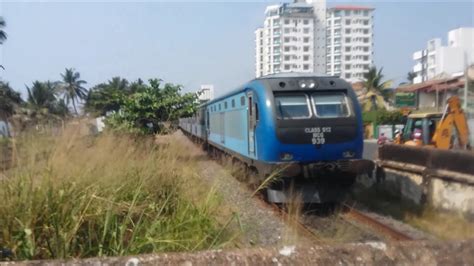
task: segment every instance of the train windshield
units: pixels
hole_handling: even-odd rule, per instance
[[[343,93],[320,92],[311,94],[314,106],[315,113],[317,117],[322,118],[331,118],[346,117],[350,116],[350,106],[347,99],[346,95]]]
[[[302,94],[293,94],[289,95],[277,94],[275,96],[276,111],[278,119],[297,119],[308,118],[311,116],[308,104],[308,99],[305,94],[301,93]]]

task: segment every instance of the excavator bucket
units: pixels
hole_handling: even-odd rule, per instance
[[[438,149],[431,147],[419,147],[403,145],[388,144],[379,147],[378,153],[379,157],[377,162],[379,166],[393,169],[401,171],[411,172],[423,175],[436,176],[445,179],[454,179],[465,182],[474,183],[474,154],[472,151],[458,150],[448,150]]]

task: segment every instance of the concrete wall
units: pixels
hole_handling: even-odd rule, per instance
[[[459,212],[469,217],[474,217],[474,185],[444,180],[432,177],[425,177],[421,175],[387,168],[383,168],[378,170],[377,182],[365,182],[365,186],[374,186],[392,195],[409,201],[417,205],[425,207],[433,207],[440,210]]]

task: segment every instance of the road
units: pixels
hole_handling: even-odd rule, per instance
[[[364,140],[364,148],[363,157],[364,159],[373,160],[377,159],[377,150],[378,146],[377,144],[377,140]]]

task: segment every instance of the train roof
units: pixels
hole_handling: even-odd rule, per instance
[[[244,90],[246,85],[254,81],[261,81],[279,79],[284,79],[307,78],[322,78],[326,79],[333,78],[342,81],[346,83],[345,81],[336,76],[322,75],[315,73],[307,72],[309,73],[297,72],[286,72],[282,73],[271,74],[257,78],[252,80],[225,94],[208,102],[204,103],[199,106],[205,106],[214,103],[223,99],[239,93]]]

